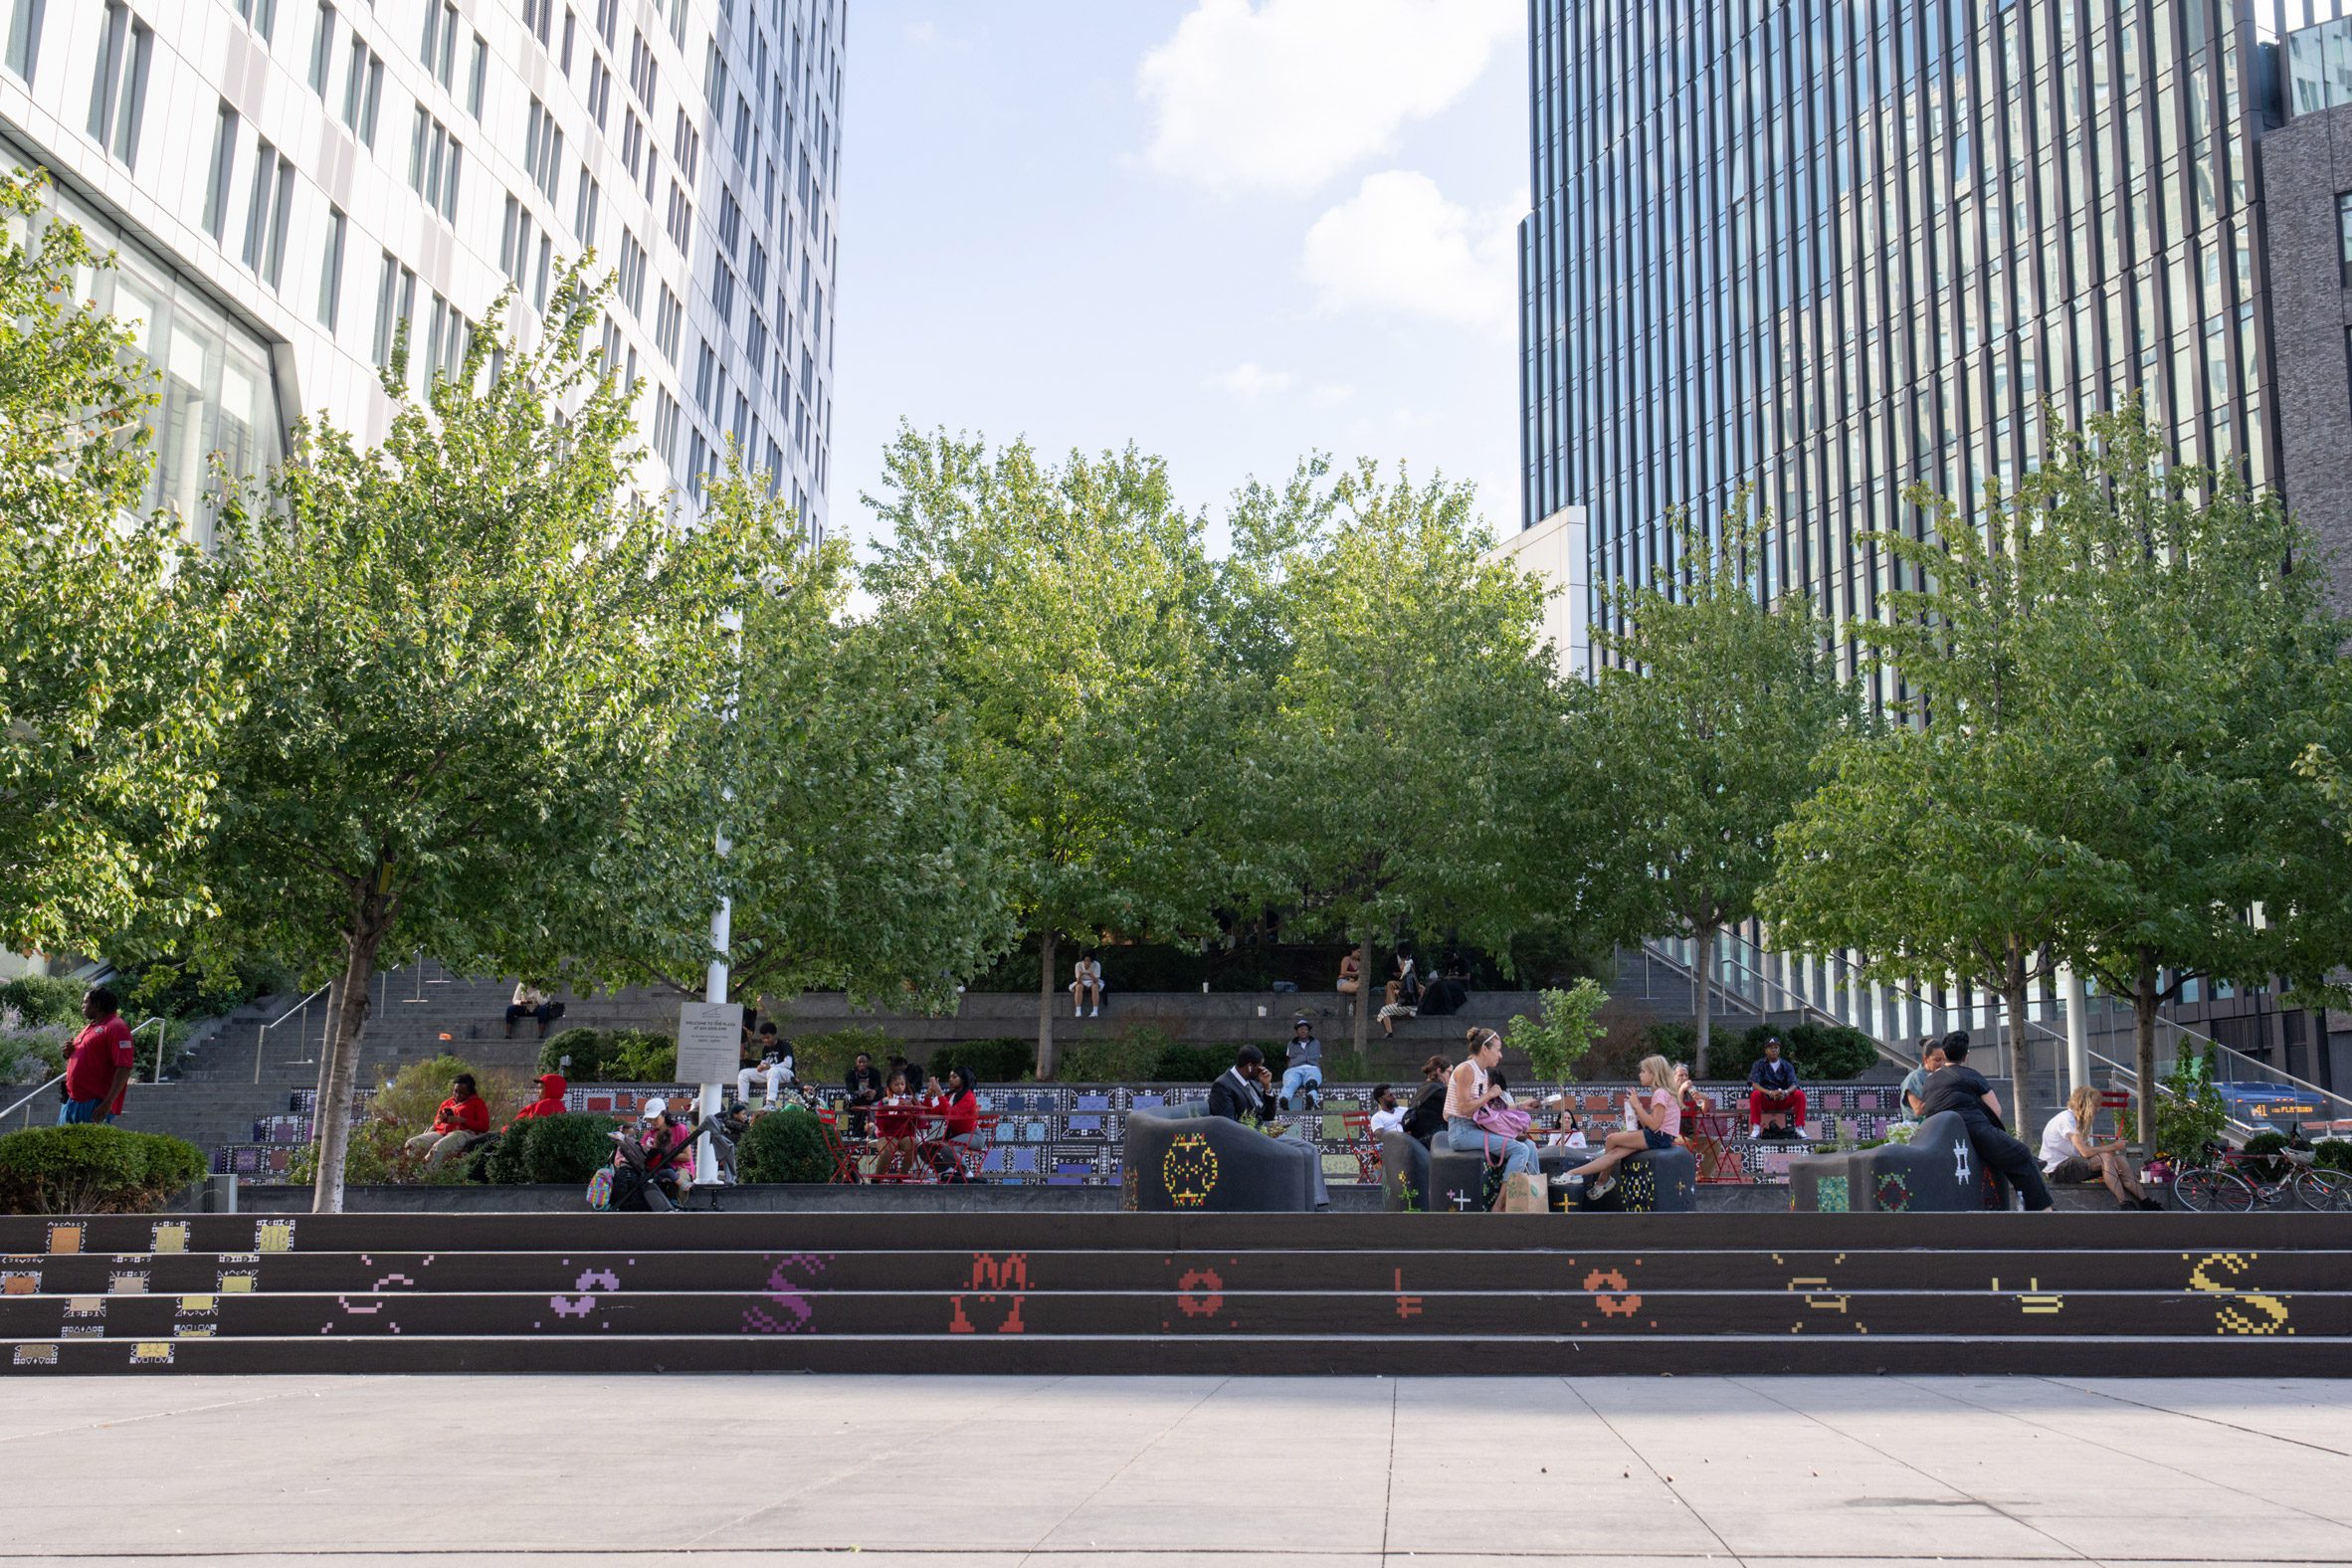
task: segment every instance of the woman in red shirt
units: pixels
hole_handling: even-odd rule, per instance
[[[950,1070],[946,1087],[926,1100],[927,1107],[939,1115],[938,1140],[928,1149],[930,1163],[943,1181],[962,1181],[965,1166],[959,1150],[980,1150],[983,1146],[977,1123],[979,1111],[975,1079],[970,1070],[960,1065]]]
[[[913,1172],[915,1158],[917,1118],[914,1112],[916,1101],[909,1092],[904,1073],[893,1071],[889,1076],[884,1095],[875,1108],[873,1121],[879,1156],[876,1175],[904,1175]]]

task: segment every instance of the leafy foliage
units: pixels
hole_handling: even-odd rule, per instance
[[[737,1147],[737,1169],[745,1183],[830,1183],[835,1166],[823,1122],[811,1111],[795,1107],[762,1113],[752,1119]]]
[[[1785,1058],[1795,1064],[1802,1078],[1816,1082],[1845,1080],[1859,1078],[1881,1061],[1871,1037],[1857,1028],[1806,1021],[1791,1025],[1759,1025],[1751,1027],[1725,1055],[1723,1078],[1742,1080],[1755,1063],[1763,1058],[1765,1040],[1776,1038],[1782,1042]]]
[[[532,1183],[577,1185],[586,1183],[598,1168],[610,1162],[615,1148],[609,1137],[621,1124],[611,1116],[591,1113],[564,1113],[521,1121],[501,1136],[500,1154],[512,1147],[510,1158],[518,1174],[510,1178],[492,1174],[492,1180],[518,1180]]]
[[[207,1168],[203,1153],[185,1140],[100,1124],[29,1128],[0,1137],[0,1213],[25,1214],[138,1213],[156,1209],[181,1189],[202,1178]]]
[[[43,219],[43,177],[20,170],[0,176],[0,212],[11,220],[0,240],[0,947],[49,952],[92,943],[138,914],[158,923],[180,922],[208,907],[202,882],[162,883],[163,868],[191,848],[208,825],[213,741],[242,698],[226,661],[221,618],[189,588],[190,545],[176,516],[141,514],[158,394],[126,326],[84,307],[76,273],[109,264],[70,222]]]
[[[632,1029],[601,1030],[576,1027],[559,1031],[540,1043],[537,1064],[540,1073],[562,1073],[572,1082],[647,1082],[668,1083],[676,1081],[676,1041],[672,1035]]]
[[[15,1011],[24,1025],[39,1027],[62,1025],[80,1028],[86,986],[67,977],[28,975],[0,984],[0,1007]]]
[[[797,1078],[836,1084],[843,1080],[861,1052],[870,1056],[879,1075],[891,1055],[897,1054],[897,1043],[884,1029],[855,1026],[834,1031],[793,1037]]]
[[[1540,993],[1540,1013],[1537,1020],[1518,1015],[1511,1020],[1505,1037],[1510,1044],[1528,1053],[1539,1078],[1562,1082],[1570,1078],[1595,1043],[1610,1032],[1598,1019],[1610,996],[1588,977],[1566,990],[1549,989]]]
[[[979,1083],[1013,1083],[1031,1077],[1034,1066],[1035,1042],[1016,1038],[998,1038],[946,1044],[934,1048],[926,1062],[926,1072],[943,1078],[958,1064],[969,1069]]]
[[[2170,1156],[2175,1162],[2196,1163],[2208,1142],[2222,1139],[2230,1122],[2227,1103],[2216,1086],[2210,1053],[2183,1052],[2178,1056],[2170,1072],[2157,1081],[2159,1091],[2155,1097],[2154,1153]]]

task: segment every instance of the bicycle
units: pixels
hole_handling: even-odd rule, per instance
[[[2352,1213],[2352,1175],[2318,1168],[2309,1143],[2290,1143],[2275,1154],[2286,1169],[2274,1177],[2262,1175],[2245,1152],[2210,1141],[2205,1146],[2203,1163],[2183,1168],[2174,1178],[2173,1191],[2183,1208],[2194,1212],[2247,1213],[2257,1207],[2280,1208],[2292,1203],[2320,1212]]]

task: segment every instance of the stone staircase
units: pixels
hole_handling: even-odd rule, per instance
[[[0,1218],[0,1374],[860,1371],[1062,1374],[1446,1374],[1898,1373],[2282,1377],[2352,1375],[2352,1217],[2321,1215],[1527,1215],[739,1214]]]

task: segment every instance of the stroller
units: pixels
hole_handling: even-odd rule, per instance
[[[590,1208],[622,1212],[673,1212],[683,1207],[685,1195],[680,1168],[699,1138],[708,1135],[718,1168],[713,1185],[734,1180],[734,1143],[721,1120],[707,1117],[690,1128],[670,1150],[648,1150],[634,1130],[620,1130],[610,1134],[617,1147],[614,1163],[598,1172],[587,1189]]]

